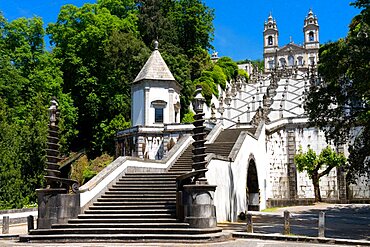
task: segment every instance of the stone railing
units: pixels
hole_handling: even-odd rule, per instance
[[[187,146],[191,144],[193,138],[189,135],[182,138],[170,151],[163,160],[158,161],[154,160],[145,160],[137,158],[120,156],[88,182],[79,188],[80,192],[81,206],[82,211],[88,208],[91,204],[94,201],[104,193],[106,192],[109,187],[113,184],[127,172],[142,172],[146,171],[155,172],[164,172],[166,168],[173,164]]]

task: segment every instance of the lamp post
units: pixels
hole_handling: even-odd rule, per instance
[[[199,85],[196,88],[195,96],[193,102],[192,102],[195,113],[194,120],[193,138],[194,140],[192,153],[193,151],[192,161],[193,159],[192,167],[194,171],[204,169],[207,163],[205,159],[206,156],[205,151],[206,148],[204,144],[206,140],[205,139],[205,135],[204,118],[203,107],[205,100],[201,93],[202,89]],[[203,174],[199,177],[205,177],[205,174]]]
[[[203,229],[208,228],[208,232],[218,232],[216,216],[216,209],[213,202],[216,185],[209,185],[206,178],[205,174],[207,170],[206,167],[207,162],[205,159],[206,156],[205,151],[205,132],[203,107],[205,100],[201,93],[201,87],[197,86],[193,103],[193,108],[196,114],[194,117],[193,144],[193,154],[192,158],[193,162],[192,165],[193,171],[188,174],[193,174],[191,184],[187,184],[183,186],[182,203],[183,201],[184,222],[187,222],[191,228]]]

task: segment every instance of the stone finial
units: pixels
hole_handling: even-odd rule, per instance
[[[154,50],[158,50],[158,47],[159,43],[156,39],[154,42]]]
[[[55,97],[53,97],[51,101],[50,100],[51,106],[49,108],[49,117],[50,125],[55,127],[58,120],[58,103]]]

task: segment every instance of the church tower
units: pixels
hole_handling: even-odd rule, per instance
[[[306,48],[308,52],[306,61],[307,60],[309,64],[316,64],[318,61],[319,38],[319,28],[318,21],[317,17],[313,14],[312,10],[310,9],[307,17],[305,18],[304,23],[303,34],[304,32],[304,48]]]
[[[180,123],[180,93],[181,87],[173,76],[158,50],[158,43],[156,40],[154,50],[144,66],[133,82],[131,89],[132,105],[131,116],[132,126],[163,126],[163,124],[167,124]]]
[[[265,21],[264,28],[263,36],[264,38],[264,54],[265,68],[272,69],[275,67],[275,54],[278,47],[278,30],[276,22],[270,13],[270,14],[266,23]]]

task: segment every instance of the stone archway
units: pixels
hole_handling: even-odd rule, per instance
[[[260,205],[260,200],[258,178],[256,164],[254,158],[251,158],[249,161],[247,173],[247,186],[246,190],[247,196],[248,211],[259,211]]]

